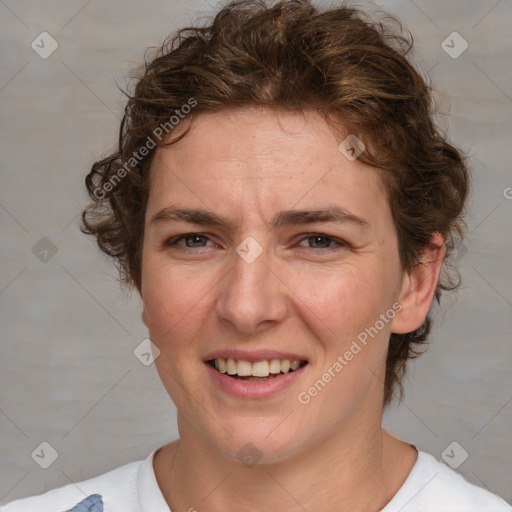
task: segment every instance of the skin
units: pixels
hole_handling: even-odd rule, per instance
[[[197,511],[378,511],[390,501],[406,479],[418,456],[415,449],[382,429],[385,359],[390,332],[411,332],[423,323],[432,301],[445,248],[441,236],[434,236],[424,251],[425,261],[410,273],[402,271],[394,225],[379,172],[357,160],[349,161],[337,147],[348,134],[335,131],[317,113],[276,113],[266,108],[246,108],[197,115],[184,139],[164,149],[158,149],[151,167],[151,187],[146,214],[141,285],[142,317],[152,340],[161,352],[155,363],[165,388],[176,406],[180,439],[161,448],[155,455],[154,468],[161,491],[173,512]],[[229,396],[214,385],[203,360],[211,350],[241,347],[249,351],[268,348],[304,354],[310,362],[297,380],[283,391],[267,399],[249,400]],[[403,309],[305,406],[296,399],[299,393],[308,389],[345,352],[361,332],[374,323],[398,302]],[[272,228],[269,220],[281,210],[316,210],[335,205],[365,220],[367,224],[321,222]],[[153,215],[170,205],[206,209],[228,218],[235,225],[233,230],[174,221],[151,222]],[[264,251],[254,262],[248,264],[235,250],[248,235],[254,238]],[[236,453],[250,441],[261,453],[261,460],[251,468],[241,463]],[[198,233],[205,238],[182,240],[171,246],[176,236]]]

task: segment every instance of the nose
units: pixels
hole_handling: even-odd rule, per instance
[[[216,304],[216,312],[221,322],[230,325],[239,331],[248,334],[258,332],[282,321],[286,314],[287,306],[286,293],[287,289],[275,268],[269,260],[268,251],[264,251],[254,261],[246,260],[237,253],[234,254],[232,267],[221,282],[219,295]]]

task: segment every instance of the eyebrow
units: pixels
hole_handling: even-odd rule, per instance
[[[337,207],[329,207],[329,208],[318,210],[287,210],[279,212],[275,215],[271,222],[271,228],[277,228],[282,226],[310,224],[322,222],[327,223],[352,223],[362,227],[369,227],[368,221],[341,208]],[[235,228],[232,221],[213,212],[203,209],[194,209],[171,206],[163,209],[154,214],[151,218],[149,224],[157,224],[162,222],[177,221],[192,223],[205,226],[224,228],[233,232]]]

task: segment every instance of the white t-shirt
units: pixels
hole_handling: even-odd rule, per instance
[[[70,484],[38,496],[17,500],[1,507],[0,512],[171,512],[158,486],[153,467],[154,450],[145,460],[124,465],[100,476],[75,484]],[[395,496],[380,512],[512,512],[512,507],[499,497],[466,481],[463,477],[444,464],[436,460],[432,455],[419,451],[417,460],[406,480]]]

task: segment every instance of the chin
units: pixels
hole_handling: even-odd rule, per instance
[[[224,424],[228,434],[222,428],[215,433],[209,442],[221,455],[232,461],[238,462],[248,467],[252,467],[255,465],[274,464],[288,460],[298,454],[303,448],[303,443],[298,432],[288,430],[284,423],[278,426],[282,418],[278,421],[274,418],[260,418],[239,418],[229,426]],[[301,435],[304,435],[304,430],[301,430]]]

